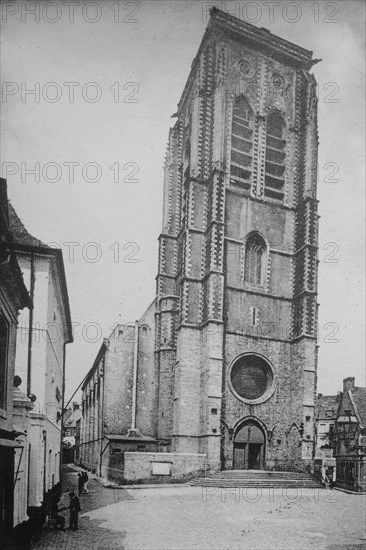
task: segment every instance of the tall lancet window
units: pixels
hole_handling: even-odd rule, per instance
[[[262,237],[256,233],[252,233],[246,241],[245,252],[245,258],[244,281],[252,285],[259,286],[264,286],[265,282],[266,270],[265,266],[266,262],[266,244]]]
[[[274,112],[269,115],[267,120],[266,143],[265,176],[265,187],[264,192],[265,196],[271,198],[279,200],[283,200],[284,196],[284,183],[285,161],[286,154],[285,151],[286,144],[285,135],[286,124],[282,116],[278,112]]]
[[[251,185],[253,145],[253,119],[254,121],[253,111],[249,104],[243,96],[240,96],[234,101],[232,123],[231,154],[230,177],[230,182],[246,190],[250,190]]]

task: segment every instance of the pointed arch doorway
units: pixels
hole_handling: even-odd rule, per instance
[[[253,420],[248,420],[242,424],[236,432],[234,440],[233,469],[264,469],[265,449],[265,434],[259,423]]]

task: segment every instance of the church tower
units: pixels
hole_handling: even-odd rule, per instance
[[[317,162],[317,112],[316,81],[310,71],[314,62],[311,52],[213,8],[209,23],[178,106],[175,125],[170,131],[165,170],[163,226],[160,236],[155,346],[156,370],[158,374],[157,407],[157,437],[176,453],[205,453],[211,469],[300,469],[312,462],[314,441],[314,405],[317,371],[317,272],[318,222],[316,192]]]

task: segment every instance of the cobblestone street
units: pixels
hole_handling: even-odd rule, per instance
[[[365,496],[348,494],[338,491],[313,490],[309,489],[296,490],[264,489],[258,495],[255,489],[223,489],[190,487],[144,488],[135,490],[113,489],[103,487],[92,478],[89,483],[90,494],[81,498],[82,511],[79,518],[79,530],[75,532],[50,531],[45,526],[40,540],[32,546],[33,550],[43,549],[104,550],[114,549],[135,550],[184,550],[200,548],[210,550],[361,550],[366,548],[366,541],[364,537],[365,515]],[[69,471],[66,475],[61,505],[67,502],[67,492],[77,487],[77,472]]]
[[[126,503],[134,500],[133,498],[134,490],[128,491],[121,489],[112,489],[104,487],[97,481],[91,478],[88,485],[89,493],[80,498],[82,511],[79,516],[79,528],[76,532],[67,530],[63,531],[55,530],[49,530],[47,526],[44,526],[40,539],[32,544],[32,550],[40,549],[61,550],[72,549],[74,550],[108,548],[113,549],[125,549],[124,542],[125,534],[122,524],[118,527],[117,531],[106,529],[102,526],[103,520],[92,520],[88,517],[88,513],[97,509],[108,509],[109,505],[116,503],[118,499]],[[72,491],[77,491],[78,480],[77,475],[78,472],[72,468],[65,467],[64,471],[63,494],[58,507],[68,506],[69,502],[68,492]],[[68,527],[68,511],[60,512],[66,519],[66,527]]]

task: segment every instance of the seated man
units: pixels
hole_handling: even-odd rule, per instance
[[[64,530],[65,526],[65,518],[58,513],[61,511],[66,510],[66,508],[63,508],[59,509],[56,501],[54,501],[51,507],[50,512],[50,517],[53,524],[57,527],[62,530]]]

